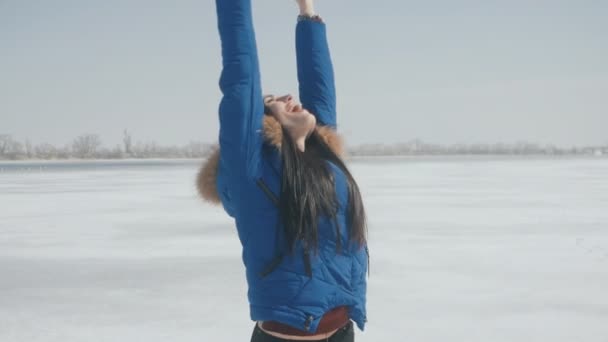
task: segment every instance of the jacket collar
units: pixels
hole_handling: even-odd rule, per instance
[[[212,152],[209,156],[203,163],[197,175],[196,184],[199,195],[206,201],[215,204],[220,204],[221,202],[217,189],[216,182],[218,173],[219,159],[220,154],[219,145],[215,145]],[[275,147],[280,151],[283,137],[283,131],[279,122],[273,117],[268,115],[264,115],[263,128],[264,141],[268,144]],[[345,153],[341,137],[337,133],[334,129],[328,126],[324,126],[318,125],[315,129],[336,155],[344,157]]]

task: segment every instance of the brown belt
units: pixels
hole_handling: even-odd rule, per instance
[[[299,336],[309,336],[328,333],[343,327],[349,322],[348,310],[346,306],[341,306],[333,309],[324,314],[318,326],[317,331],[313,333],[304,331],[298,329],[282,323],[274,321],[266,321],[262,323],[262,329],[268,331],[286,335]]]

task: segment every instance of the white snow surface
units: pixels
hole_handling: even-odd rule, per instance
[[[356,341],[608,341],[608,158],[413,157],[356,159],[349,164],[361,188],[368,215],[371,273],[368,282],[368,324],[364,333],[357,331]],[[249,317],[240,246],[233,223],[222,209],[199,201],[194,185],[198,161],[162,161],[148,162],[0,163],[0,342],[12,341],[249,341],[253,325]]]

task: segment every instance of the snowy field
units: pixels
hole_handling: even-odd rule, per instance
[[[377,158],[353,161],[350,166],[361,187],[369,217],[371,264],[368,298],[369,322],[365,333],[359,333],[356,341],[511,341],[608,341],[608,158],[419,157],[396,159]],[[240,258],[240,246],[232,223],[222,210],[199,202],[192,182],[199,163],[190,161],[55,163],[0,163],[0,341],[87,341],[249,341],[253,323],[249,321],[243,268]]]

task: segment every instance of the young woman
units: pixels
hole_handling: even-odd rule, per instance
[[[242,256],[246,271],[251,319],[256,322],[251,342],[305,340],[354,341],[353,321],[363,331],[366,320],[366,276],[368,264],[365,215],[361,197],[357,184],[341,158],[342,152],[337,133],[335,88],[333,69],[326,37],[326,25],[314,12],[312,0],[297,0],[300,10],[296,30],[297,71],[301,105],[290,95],[278,96],[262,95],[258,58],[251,13],[251,0],[216,0],[219,32],[221,40],[223,67],[220,79],[220,87],[223,94],[219,109],[220,126],[218,150],[210,157],[198,174],[198,189],[205,199],[222,204],[226,212],[235,220],[243,251]]]

